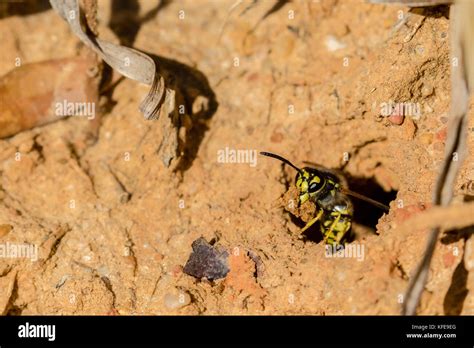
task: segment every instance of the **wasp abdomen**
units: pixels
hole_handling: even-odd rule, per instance
[[[352,223],[352,218],[353,212],[352,205],[349,201],[349,204],[345,205],[335,205],[332,210],[326,210],[322,217],[320,225],[320,230],[327,244],[339,244],[345,239],[350,236],[351,227]]]

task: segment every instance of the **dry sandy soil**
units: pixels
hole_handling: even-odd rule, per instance
[[[137,107],[149,88],[126,78],[102,98],[100,123],[95,137],[96,123],[80,117],[71,117],[0,140],[0,243],[29,243],[39,246],[38,262],[17,258],[0,258],[0,312],[9,315],[44,314],[318,314],[397,314],[410,277],[422,255],[428,230],[396,231],[401,222],[430,207],[434,179],[443,154],[450,98],[449,25],[446,8],[409,12],[408,7],[375,5],[356,0],[295,1],[286,3],[265,17],[275,2],[243,3],[231,10],[236,1],[166,1],[157,9],[158,1],[139,1],[139,7],[111,9],[110,1],[99,1],[99,35],[160,57],[164,74],[174,77],[187,109],[179,124],[179,156],[172,154],[166,117],[153,121],[144,120]],[[293,184],[295,171],[272,159],[258,156],[256,163],[219,163],[217,153],[225,148],[276,152],[301,165],[307,160],[345,172],[351,188],[391,206],[388,213],[355,201],[355,242],[364,248],[363,258],[328,258],[316,229],[302,237],[299,230],[303,224],[282,208],[282,197]],[[429,278],[418,313],[422,314],[474,314],[474,241],[468,232],[444,232],[437,246]],[[47,5],[35,12],[1,17],[0,76],[13,69],[16,56],[26,63],[76,56],[80,44],[66,25]],[[223,280],[199,280],[182,272],[194,241],[201,236],[228,250],[230,271]],[[472,156],[468,158],[455,187],[458,204],[474,195]],[[391,101],[419,106],[419,115],[382,117],[382,107]],[[469,135],[470,154],[474,145],[473,131]]]

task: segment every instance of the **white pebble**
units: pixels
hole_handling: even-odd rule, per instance
[[[164,297],[164,302],[166,307],[170,309],[178,309],[183,307],[186,306],[191,303],[191,298],[189,294],[185,292],[180,292],[182,293],[176,294],[167,293]]]
[[[346,46],[346,44],[342,42],[335,37],[331,35],[330,35],[326,37],[325,43],[327,50],[331,52],[334,51],[345,48]]]

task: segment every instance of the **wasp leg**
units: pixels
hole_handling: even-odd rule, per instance
[[[330,215],[335,216],[335,217],[331,225],[328,230],[325,234],[324,241],[326,244],[327,242],[328,244],[328,239],[332,239],[331,240],[329,243],[329,244],[334,244],[335,241],[338,245],[340,238],[341,240],[342,236],[334,235],[334,231],[335,227],[338,223],[341,217],[341,214],[339,213],[333,213]]]
[[[340,212],[334,212],[330,214],[333,218],[331,225],[325,234],[324,241],[328,244],[334,245],[335,244],[340,244],[341,240],[346,236],[352,225],[350,219],[348,219],[346,215]]]
[[[305,231],[321,218],[322,214],[323,214],[323,210],[321,208],[320,210],[316,217],[315,217],[309,221],[307,223],[304,227],[300,232],[303,233]]]

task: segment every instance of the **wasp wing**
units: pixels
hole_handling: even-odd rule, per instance
[[[341,191],[341,192],[347,195],[349,195],[361,200],[365,201],[387,212],[389,211],[389,207],[386,205],[377,201],[366,196],[350,190],[342,186]]]

